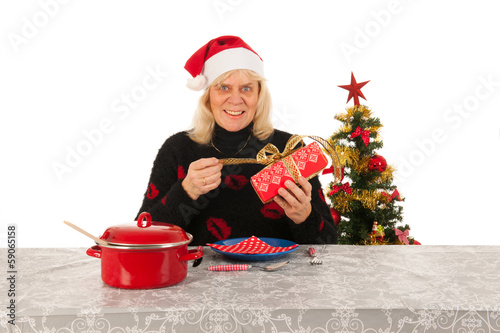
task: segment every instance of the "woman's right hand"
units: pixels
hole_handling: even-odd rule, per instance
[[[189,165],[188,172],[185,178],[182,182],[182,185],[187,194],[194,200],[198,199],[198,197],[218,187],[221,182],[221,171],[223,166],[217,158],[203,158],[193,162]]]

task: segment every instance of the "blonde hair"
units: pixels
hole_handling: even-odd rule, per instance
[[[189,136],[194,141],[203,144],[208,144],[212,138],[215,125],[215,120],[210,105],[210,88],[218,85],[228,77],[236,72],[242,73],[247,75],[249,79],[257,81],[259,85],[259,94],[256,109],[256,113],[253,120],[253,135],[260,140],[265,140],[271,135],[274,130],[271,120],[271,110],[272,106],[271,97],[265,79],[253,71],[245,69],[237,69],[226,72],[213,81],[211,85],[207,88],[199,99],[198,106],[194,114],[192,124],[193,128],[189,132]]]

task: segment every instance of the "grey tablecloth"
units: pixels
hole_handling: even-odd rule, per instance
[[[299,250],[285,256],[291,263],[278,271],[266,272],[256,269],[240,272],[208,272],[207,265],[232,262],[205,247],[205,258],[199,267],[189,267],[186,279],[176,286],[151,290],[121,290],[106,286],[100,278],[100,260],[86,255],[84,249],[77,248],[53,249],[17,249],[16,312],[16,327],[8,323],[7,273],[1,278],[2,302],[0,310],[0,332],[30,332],[56,333],[89,332],[112,333],[157,332],[299,332],[318,333],[343,332],[500,332],[500,247],[483,246],[316,246],[324,265],[310,266],[306,246],[301,245]],[[0,258],[7,262],[7,249],[0,249]]]

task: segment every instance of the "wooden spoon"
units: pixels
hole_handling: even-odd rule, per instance
[[[65,224],[80,232],[81,233],[94,240],[97,244],[102,245],[104,246],[109,245],[107,242],[89,233],[77,226],[67,221],[64,221]]]

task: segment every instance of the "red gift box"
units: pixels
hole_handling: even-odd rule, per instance
[[[258,173],[251,177],[251,183],[263,203],[266,203],[272,200],[272,198],[278,194],[278,189],[282,187],[287,188],[284,184],[287,180],[298,182],[298,177],[302,176],[309,179],[315,176],[325,168],[328,164],[328,160],[317,142],[313,142],[263,169]]]

